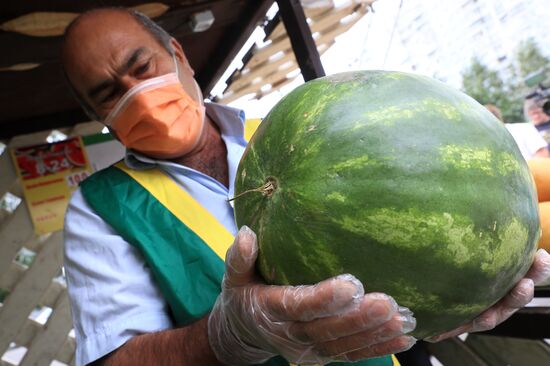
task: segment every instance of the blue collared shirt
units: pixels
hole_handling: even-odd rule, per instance
[[[173,328],[168,306],[154,280],[151,273],[139,251],[121,237],[89,207],[78,189],[70,200],[65,219],[65,269],[76,337],[76,365],[84,365],[94,361],[115,350],[136,335]],[[226,201],[233,196],[235,176],[240,159],[246,146],[244,135],[244,112],[218,104],[206,104],[206,113],[218,126],[226,146],[229,177],[229,188],[212,178],[196,170],[172,162],[155,160],[129,150],[125,158],[127,165],[135,169],[147,169],[158,167],[166,173],[213,215],[227,230],[235,235],[237,231],[232,205]]]

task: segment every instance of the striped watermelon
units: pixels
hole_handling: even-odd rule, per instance
[[[437,81],[421,76],[395,72],[368,71],[345,73],[318,79],[298,87],[272,109],[249,144],[237,173],[235,211],[238,226],[247,224],[257,233],[260,247],[259,269],[266,281],[273,284],[311,284],[341,273],[352,273],[362,281],[367,292],[380,291],[394,296],[398,303],[413,310],[418,322],[414,335],[421,339],[454,328],[471,319],[502,297],[526,272],[532,261],[540,234],[536,194],[528,168],[513,140],[501,123],[473,99]]]

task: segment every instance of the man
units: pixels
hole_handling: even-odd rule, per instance
[[[372,358],[407,350],[416,340],[407,334],[416,324],[410,310],[398,306],[391,297],[378,293],[364,293],[362,284],[349,274],[304,287],[265,286],[254,271],[257,249],[255,234],[245,227],[237,232],[228,198],[233,195],[233,179],[246,143],[243,137],[243,116],[239,111],[214,104],[203,105],[203,99],[181,46],[144,16],[121,9],[102,9],[83,14],[67,28],[62,53],[64,71],[74,94],[91,117],[105,123],[116,137],[129,149],[124,163],[95,174],[84,183],[71,199],[65,222],[65,264],[77,341],[76,364],[129,365],[143,364],[178,365],[260,364],[283,365],[288,361],[305,364],[368,359],[363,365],[391,365],[391,358]],[[500,302],[472,322],[437,339],[464,332],[491,328],[529,301],[533,293],[533,283],[547,277],[550,270],[550,255],[540,251],[529,274]],[[220,261],[214,253],[223,252],[204,237],[238,234],[227,254],[222,287]],[[201,215],[203,219],[194,230],[192,221]],[[210,224],[200,237],[201,222]],[[181,210],[180,198],[190,204]]]
[[[534,126],[530,123],[505,123],[505,126],[514,139],[523,157],[527,160],[537,157],[549,157],[548,153],[547,144]],[[486,104],[485,107],[496,117],[502,122],[504,122],[500,109],[496,106],[492,104]]]
[[[537,95],[525,97],[524,106],[524,113],[528,119],[533,124],[547,144],[546,151],[548,157],[548,151],[550,148],[550,116],[544,112],[542,107],[545,101],[549,101],[548,100]]]
[[[529,122],[525,123],[521,123],[507,124],[506,126],[516,141],[520,150],[527,161],[528,160],[537,157],[550,157],[550,116],[544,113],[542,106],[544,99],[535,94],[531,94],[524,99],[524,115]]]

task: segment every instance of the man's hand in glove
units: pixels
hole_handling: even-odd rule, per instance
[[[261,364],[277,354],[292,362],[302,364],[323,364],[334,361],[355,361],[400,352],[408,349],[417,341],[406,334],[414,329],[416,322],[410,310],[399,306],[390,296],[380,293],[365,293],[362,284],[352,275],[341,275],[310,286],[270,286],[263,283],[254,269],[258,250],[255,234],[246,226],[239,231],[234,244],[227,253],[226,270],[221,292],[209,317],[208,328],[210,345],[219,360],[229,365]]]

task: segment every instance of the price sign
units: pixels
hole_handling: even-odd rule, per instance
[[[42,234],[62,229],[65,211],[72,192],[77,188],[79,184],[91,174],[91,169],[80,137],[76,137],[54,143],[37,145],[12,149],[12,157],[19,176],[22,180],[25,198],[30,213],[37,233]]]

